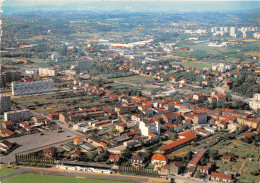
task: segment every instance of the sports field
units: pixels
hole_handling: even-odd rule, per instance
[[[78,178],[62,176],[45,175],[35,174],[25,174],[17,176],[16,176],[3,181],[1,182],[4,183],[37,183],[35,182],[40,183],[101,183],[99,182],[106,183],[127,183],[127,180],[126,182],[120,181],[115,181],[102,179],[98,179],[80,178],[80,177]]]

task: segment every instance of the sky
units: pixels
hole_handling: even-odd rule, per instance
[[[256,9],[260,9],[260,1],[236,0],[177,0],[5,0],[3,6],[4,14],[14,14],[24,12],[46,10],[54,11],[57,10],[78,10],[101,11],[112,11],[116,10],[135,11],[176,11],[174,12],[181,11],[220,11],[246,11]]]

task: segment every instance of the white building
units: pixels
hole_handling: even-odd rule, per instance
[[[143,121],[142,120],[139,124],[139,129],[141,130],[141,134],[145,136],[149,136],[149,134],[154,133],[160,135],[160,123],[159,121],[152,118],[152,119],[147,120]]]
[[[40,80],[40,81],[22,82],[12,82],[11,86],[12,90],[12,95],[16,96],[20,95],[37,94],[42,93],[46,93],[54,91],[54,84],[53,80]]]
[[[1,93],[0,98],[0,113],[1,115],[5,113],[4,112],[10,111],[11,109],[11,97],[7,95],[2,95]]]
[[[256,110],[260,109],[260,93],[255,93],[257,94],[254,94],[253,98],[249,103],[250,107],[254,110]]]
[[[39,75],[42,76],[56,76],[57,75],[57,71],[55,69],[51,68],[39,68]]]
[[[254,34],[253,32],[253,37],[257,39],[260,39],[260,32],[255,32]]]
[[[30,110],[26,109],[22,109],[24,110],[20,110],[5,112],[4,115],[4,120],[6,121],[10,121],[15,123],[20,122],[21,122],[25,121],[30,120],[31,116]]]

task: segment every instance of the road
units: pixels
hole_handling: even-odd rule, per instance
[[[186,183],[184,182],[191,183],[205,183],[206,181],[201,180],[203,179],[191,178],[187,177],[178,175],[173,176],[169,175],[168,178],[171,178],[175,181],[173,182],[180,183]],[[214,182],[207,180],[207,182],[212,183]]]
[[[39,151],[53,146],[59,146],[63,144],[67,143],[71,141],[75,138],[78,137],[83,139],[84,135],[71,129],[65,124],[57,120],[53,122],[57,122],[58,126],[62,128],[62,132],[58,133],[55,131],[45,131],[41,132],[45,135],[41,135],[40,133],[34,134],[25,135],[18,137],[10,138],[7,140],[13,143],[16,143],[20,146],[6,156],[1,156],[1,159],[2,163],[7,163],[15,161],[15,155],[21,153],[26,154]],[[41,115],[41,114],[34,111],[30,112],[34,115]],[[27,109],[21,106],[17,106],[22,109]]]
[[[98,179],[106,179],[116,181],[129,181],[137,183],[149,182],[149,178],[135,176],[131,176],[116,174],[109,174],[111,175],[106,174],[94,173],[84,172],[74,171],[62,170],[55,167],[49,169],[43,168],[39,168],[23,167],[19,167],[18,170],[19,172],[0,178],[0,181],[2,181],[14,176],[16,176],[20,174],[30,173],[47,174],[56,175],[60,175],[74,177],[82,177]]]

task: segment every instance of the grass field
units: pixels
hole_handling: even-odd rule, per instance
[[[12,174],[18,172],[18,170],[13,168],[7,168],[4,166],[3,165],[0,169],[0,177],[6,176],[10,174]]]
[[[40,183],[102,183],[125,183],[128,181],[116,181],[101,179],[96,179],[82,178],[78,178],[62,176],[45,175],[35,174],[24,174],[14,177],[10,178],[4,181],[1,182],[4,183],[37,183],[35,182]]]
[[[53,94],[44,94],[32,96],[24,96],[20,98],[14,98],[12,101],[16,103],[25,107],[27,107],[37,111],[37,112],[44,113],[55,112],[59,111],[68,110],[68,107],[85,107],[99,105],[104,103],[104,101],[102,101],[100,97],[84,95],[79,95],[71,93],[63,93],[61,94],[57,93]]]
[[[117,78],[113,78],[113,80],[116,80],[126,82],[137,84],[151,84],[156,81],[154,80],[156,79],[152,78],[146,77],[138,75],[133,75],[135,76],[123,77]]]
[[[194,62],[182,62],[181,65],[189,67],[193,67],[197,69],[202,69],[206,67],[212,67],[210,66],[214,65],[214,63],[204,62],[198,62],[192,61]]]

